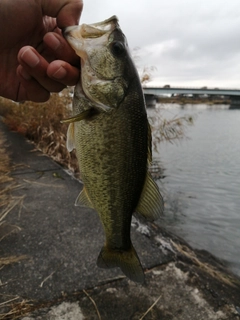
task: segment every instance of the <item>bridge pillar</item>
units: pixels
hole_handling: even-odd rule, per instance
[[[152,94],[144,94],[146,105],[147,108],[152,108],[156,107],[156,96]]]
[[[233,110],[234,109],[240,109],[240,96],[232,96],[230,97],[231,103],[229,109]]]

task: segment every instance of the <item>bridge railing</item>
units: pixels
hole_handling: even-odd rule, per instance
[[[199,88],[193,88],[187,87],[189,88],[171,87],[143,87],[143,90],[145,94],[152,94],[159,95],[163,93],[174,94],[172,93],[187,94],[200,94],[215,95],[236,96],[240,96],[240,89],[236,89],[216,88],[213,89],[205,87]]]

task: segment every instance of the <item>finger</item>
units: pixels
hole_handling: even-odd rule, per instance
[[[55,58],[66,61],[72,64],[72,65],[79,66],[79,58],[75,53],[75,52],[68,43],[63,37],[63,36],[58,34],[54,32],[49,32],[44,36],[43,40],[46,46],[51,49],[55,57]]]
[[[64,27],[72,25],[76,25],[79,23],[79,19],[82,11],[83,5],[83,4],[82,0],[71,0],[73,1],[65,0],[42,0],[42,6],[43,14],[53,17],[57,17],[57,23],[60,28],[64,28]]]
[[[44,88],[24,70],[22,66],[18,66],[17,71],[17,75],[20,81],[20,88],[19,86],[17,101],[23,101],[30,100],[36,102],[44,102],[48,100],[50,96],[50,93]]]
[[[48,67],[47,70],[47,75],[52,79],[58,81],[64,85],[67,86],[72,86],[77,84],[80,75],[79,68],[74,67],[66,62],[64,61],[58,60],[54,60],[56,61],[51,62]]]
[[[50,92],[57,92],[61,91],[64,87],[64,85],[63,84],[59,82],[49,78],[47,74],[48,62],[33,48],[29,46],[24,46],[26,47],[21,48],[18,54],[18,58],[19,64],[23,67],[25,71],[25,75],[28,74],[31,78],[30,80],[29,77],[25,77],[25,81],[29,81],[33,79],[40,84],[39,85],[41,86]],[[24,79],[24,74],[23,69],[20,68],[20,73]]]

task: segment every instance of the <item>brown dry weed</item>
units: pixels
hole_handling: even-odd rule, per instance
[[[7,224],[5,220],[8,214],[18,205],[23,201],[23,197],[12,197],[12,191],[16,189],[18,186],[14,180],[10,175],[12,168],[10,161],[9,152],[6,151],[6,140],[3,133],[0,131],[0,160],[1,158],[0,165],[0,241],[8,235],[13,232],[19,230],[19,227]]]
[[[12,168],[9,152],[6,149],[6,145],[7,143],[3,133],[0,131],[0,195],[0,242],[5,238],[14,232],[17,232],[21,229],[16,225],[9,224],[6,220],[7,217],[12,211],[16,206],[21,207],[24,196],[20,197],[16,197],[12,196],[12,192],[18,187],[15,180],[10,175]],[[29,306],[19,297],[11,297],[9,300],[9,297],[1,295],[0,299],[4,301],[0,303],[0,319],[17,319],[19,315],[26,311]],[[22,260],[27,258],[27,256],[22,255],[20,256],[12,256],[0,257],[0,270],[7,265],[20,262]],[[13,308],[13,303],[17,303],[14,306]],[[17,302],[17,300],[21,300],[21,302]],[[0,286],[5,284],[0,283]]]
[[[0,113],[3,117],[4,121],[12,131],[15,131],[23,135],[30,140],[35,143],[37,149],[50,156],[55,161],[73,172],[77,176],[79,171],[76,156],[74,151],[69,153],[66,147],[66,134],[68,125],[60,122],[62,120],[71,116],[72,94],[72,89],[69,88],[62,91],[60,94],[54,93],[48,101],[44,103],[34,103],[32,102],[16,103],[0,97]]]

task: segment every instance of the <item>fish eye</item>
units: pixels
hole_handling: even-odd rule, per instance
[[[124,52],[125,54],[125,47],[122,42],[116,41],[112,43],[111,50],[113,55],[117,57],[121,56]]]

